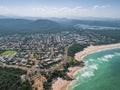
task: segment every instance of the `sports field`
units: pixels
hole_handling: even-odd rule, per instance
[[[2,51],[1,55],[11,55],[16,53],[16,51],[14,50],[7,50],[3,52]]]

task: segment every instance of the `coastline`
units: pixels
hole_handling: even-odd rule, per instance
[[[92,46],[94,45],[89,46],[82,51],[79,52],[75,54],[74,58],[79,61],[82,61],[85,56],[91,53],[93,53],[105,50],[109,49],[118,48],[120,47],[120,43],[116,43],[118,44],[110,44],[106,45]],[[70,85],[72,81],[62,80],[64,79],[58,78],[52,86],[53,90],[66,90],[69,85]],[[71,77],[73,77],[75,72],[79,70],[79,69],[83,67],[74,66],[76,67],[72,67],[68,68],[69,70],[70,71],[66,73]]]

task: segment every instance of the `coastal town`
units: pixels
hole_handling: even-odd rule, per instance
[[[112,41],[113,39],[108,38],[104,36],[99,35],[91,32],[85,32],[80,34],[76,32],[64,31],[64,32],[45,34],[24,34],[17,34],[0,36],[0,59],[0,64],[2,67],[6,67],[19,68],[27,71],[27,74],[21,76],[21,79],[25,80],[34,81],[34,83],[32,83],[32,86],[33,90],[42,90],[43,88],[43,84],[47,79],[41,74],[45,73],[54,72],[57,70],[61,70],[63,65],[64,66],[67,63],[68,59],[69,59],[67,54],[68,50],[69,47],[75,43],[80,44],[85,44],[89,45],[107,41]]]
[[[12,35],[2,36],[0,38],[1,43],[0,44],[0,48],[1,52],[4,51],[10,51],[13,53],[11,54],[3,52],[4,53],[0,55],[0,62],[9,65],[18,66],[23,67],[30,68],[34,66],[41,69],[45,67],[45,68],[50,66],[53,64],[61,62],[65,57],[65,50],[67,46],[74,44],[72,43],[87,44],[92,44],[102,42],[101,40],[103,40],[104,41],[110,38],[104,38],[106,37],[102,36],[92,33],[83,33],[82,35],[78,34],[75,32],[69,32],[67,31],[65,32],[49,34],[36,34],[24,35],[16,34]]]
[[[0,90],[120,90],[120,0],[0,0]]]

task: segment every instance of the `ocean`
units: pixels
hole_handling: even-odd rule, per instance
[[[76,72],[74,76],[77,79],[70,84],[72,85],[69,85],[68,90],[120,90],[120,48],[115,48],[113,49],[105,50],[89,54],[83,58],[84,62],[85,62],[85,66]]]

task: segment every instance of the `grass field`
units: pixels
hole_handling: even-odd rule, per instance
[[[2,51],[1,55],[11,55],[17,52],[14,50],[8,50],[3,52]]]

